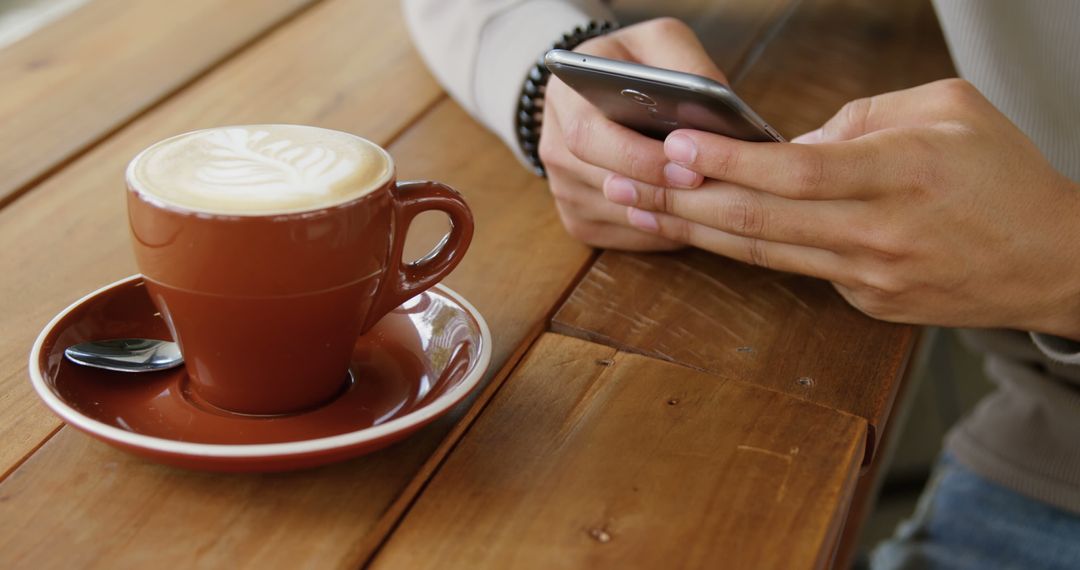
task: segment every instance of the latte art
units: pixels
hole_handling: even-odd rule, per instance
[[[288,138],[261,144],[271,133],[266,130],[251,131],[245,128],[231,128],[207,133],[203,138],[208,147],[208,154],[215,159],[194,168],[194,178],[205,186],[191,188],[193,192],[203,193],[210,197],[224,194],[252,199],[263,197],[268,199],[279,198],[292,194],[325,196],[330,193],[332,187],[355,172],[357,165],[355,160],[341,156],[333,150],[319,146],[301,146]]]
[[[128,170],[129,182],[135,190],[183,208],[212,213],[260,215],[301,211],[342,203],[379,187],[391,176],[392,163],[383,150],[369,141],[343,132],[297,125],[252,125],[201,130],[173,137],[148,148],[133,161]]]

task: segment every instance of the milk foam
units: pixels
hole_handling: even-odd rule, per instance
[[[129,184],[138,191],[176,206],[201,212],[240,215],[263,215],[304,211],[345,202],[382,186],[392,175],[392,161],[382,149],[370,142],[350,134],[316,127],[293,125],[250,125],[208,129],[175,136],[151,146],[133,160],[128,169]]]

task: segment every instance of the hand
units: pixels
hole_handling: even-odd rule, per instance
[[[972,86],[961,80],[944,80],[915,88],[851,102],[822,127],[795,140],[805,144],[749,143],[697,131],[676,131],[665,140],[665,153],[674,163],[711,179],[703,184],[668,182],[693,189],[655,188],[612,178],[605,191],[612,202],[633,207],[627,217],[638,228],[751,263],[828,279],[849,302],[867,314],[890,321],[955,326],[1016,328],[1080,338],[1080,187],[1053,169],[1031,141]]]
[[[649,232],[643,232],[630,226],[627,220],[627,208],[606,201],[601,191],[604,180],[614,172],[648,184],[664,184],[663,170],[667,162],[661,143],[608,120],[591,104],[553,76],[546,89],[539,153],[547,171],[551,190],[564,225],[572,236],[592,246],[632,250],[663,250],[680,248],[682,244]],[[661,18],[630,26],[584,43],[575,50],[587,54],[636,62],[703,75],[727,82],[686,24],[671,18]]]

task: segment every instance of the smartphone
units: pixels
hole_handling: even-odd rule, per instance
[[[701,76],[553,48],[545,54],[544,63],[552,73],[592,103],[609,119],[650,137],[661,139],[674,130],[684,128],[706,131],[748,141],[771,142],[785,142],[784,138],[745,103],[728,86]]]

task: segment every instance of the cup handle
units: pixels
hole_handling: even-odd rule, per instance
[[[393,225],[387,270],[376,294],[375,299],[360,332],[365,333],[385,315],[409,299],[428,289],[441,280],[456,267],[463,257],[472,239],[474,224],[472,214],[461,195],[449,186],[434,181],[409,181],[396,183],[391,189],[393,208]],[[413,219],[423,211],[442,211],[449,217],[451,229],[431,252],[414,262],[406,263],[402,261],[406,235]]]

